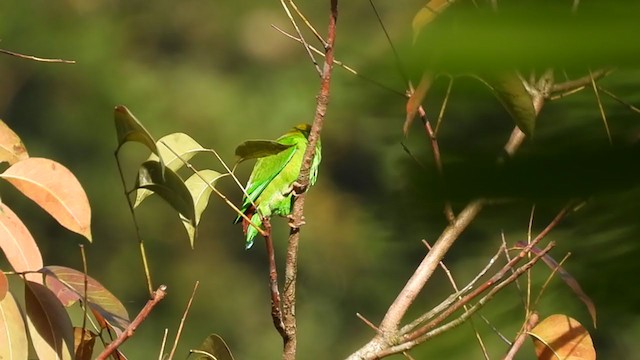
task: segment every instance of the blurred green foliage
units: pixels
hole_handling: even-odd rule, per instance
[[[2,55],[0,59],[0,116],[22,137],[31,155],[53,158],[68,166],[84,185],[92,204],[94,244],[87,247],[90,273],[123,301],[132,315],[140,309],[148,297],[133,228],[113,156],[116,140],[112,116],[115,104],[126,104],[157,138],[171,132],[184,131],[231,163],[235,146],[247,139],[272,139],[296,123],[312,121],[319,79],[302,47],[269,27],[291,28],[278,2],[231,2],[111,0],[24,1],[11,0],[0,2],[0,47],[25,54],[77,60],[75,65],[37,63]],[[442,211],[443,193],[437,181],[428,142],[417,121],[406,140],[400,132],[404,118],[404,81],[368,2],[341,2],[336,57],[396,92],[377,86],[336,67],[330,105],[323,135],[323,158],[318,185],[309,193],[301,242],[298,309],[300,358],[332,359],[346,356],[374,335],[354,314],[359,312],[376,324],[425,253],[421,238],[433,242],[446,224]],[[525,238],[532,204],[536,204],[534,231],[541,230],[568,198],[581,197],[588,202],[549,235],[559,244],[553,253],[557,260],[573,252],[565,268],[577,278],[598,307],[598,330],[590,329],[602,358],[625,358],[638,351],[640,293],[632,285],[640,249],[638,158],[639,115],[607,96],[602,97],[614,144],[611,148],[591,88],[546,105],[537,121],[535,138],[526,142],[506,174],[495,173],[492,164],[514,125],[502,107],[483,85],[471,78],[456,78],[439,137],[455,211],[468,199],[480,195],[499,195],[509,200],[487,208],[451,250],[446,260],[460,284],[471,279],[499,246],[501,231],[509,244]],[[201,281],[177,354],[185,354],[213,331],[223,336],[237,359],[279,359],[281,340],[271,324],[265,252],[259,241],[251,251],[245,251],[240,227],[231,225],[235,214],[215,198],[203,217],[193,252],[177,216],[161,200],[149,198],[139,212],[154,282],[168,284],[169,295],[123,348],[130,359],[156,358],[165,327],[174,335],[195,280]],[[62,229],[44,213],[2,183],[2,199],[23,218],[44,253],[45,263],[80,268],[79,237]],[[572,77],[585,74],[589,54],[598,54],[593,63],[627,65],[599,83],[629,103],[640,104],[640,73],[629,66],[638,60],[613,41],[614,58],[608,63],[607,48],[595,49],[580,41],[578,63],[568,71]],[[418,57],[409,48],[411,19],[425,2],[414,0],[401,3],[379,3],[379,10],[404,62],[413,65]],[[469,326],[465,325],[411,352],[415,358],[469,359],[482,357]],[[510,287],[481,312],[508,338],[513,338],[524,316],[519,294]],[[558,279],[551,284],[539,307],[543,316],[562,311],[589,325],[587,310]],[[442,273],[435,276],[413,307],[411,317],[449,295],[450,286]],[[455,56],[497,62],[501,52],[465,36],[469,30],[462,26],[454,39],[473,52]],[[328,15],[328,3],[312,2],[298,5],[323,34]],[[435,120],[448,83],[439,77],[426,99],[427,115]],[[481,319],[475,319],[493,357],[501,356],[507,347]],[[124,150],[132,182],[136,165],[149,154],[140,146],[126,145]],[[288,227],[284,221],[275,220],[277,254],[281,270]],[[537,46],[562,36],[559,24],[544,22],[545,36]],[[219,182],[219,188],[238,204],[242,193],[227,179]],[[633,35],[626,22],[619,22],[610,37]],[[221,169],[213,158],[198,154],[193,163]],[[598,27],[597,45],[607,41],[607,27]],[[536,271],[536,284],[543,282],[549,271],[541,266]],[[251,165],[243,165],[238,173],[241,181],[247,178]],[[478,34],[491,38],[493,29],[485,23]],[[422,166],[404,152],[400,142],[404,141]],[[582,33],[574,30],[564,44],[573,44]],[[525,41],[515,50],[504,50],[517,60]],[[602,17],[604,24],[615,24],[613,19]]]

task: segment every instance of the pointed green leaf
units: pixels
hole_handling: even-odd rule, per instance
[[[88,241],[92,242],[91,227],[91,208],[86,194],[82,186],[73,173],[63,165],[49,159],[32,157],[18,162],[8,168],[0,176],[9,182],[48,213],[64,227],[85,237]]]
[[[163,137],[157,141],[157,147],[164,164],[168,168],[176,172],[184,165],[184,161],[189,161],[196,153],[206,151],[199,143],[189,136],[183,133],[173,133]],[[138,206],[145,198],[152,194],[151,191],[144,189],[136,189],[136,198],[134,208]],[[152,153],[147,160],[158,160],[158,156]]]
[[[122,105],[115,106],[114,117],[118,141],[118,147],[117,152],[121,147],[121,146],[127,142],[137,142],[142,144],[158,156],[159,153],[156,142],[151,135],[138,120],[129,110],[129,109]]]
[[[181,215],[184,224],[190,239],[191,246],[193,249],[196,232],[196,227],[198,226],[202,212],[206,209],[212,189],[218,179],[225,175],[223,175],[213,170],[206,169],[197,172],[184,182],[193,199],[195,206],[195,227],[191,225],[189,221]]]
[[[28,343],[24,321],[19,308],[12,294],[8,293],[0,302],[0,359],[13,360],[24,360],[28,358]]]
[[[75,301],[84,299],[84,286],[85,274],[81,272],[67,267],[50,265],[44,267],[39,271],[46,275],[45,282],[47,286],[55,295],[64,306],[71,306]],[[86,276],[87,280],[87,292],[86,297],[90,308],[100,313],[109,324],[120,330],[124,330],[129,324],[129,316],[127,311],[123,304],[108,290],[101,284],[90,276]]]
[[[165,169],[163,178],[161,166],[158,161],[150,160],[143,163],[139,170],[136,182],[136,188],[143,188],[154,192],[160,196],[181,215],[185,218],[190,225],[195,227],[195,211],[193,198],[182,179],[174,172],[170,169]]]
[[[194,359],[197,360],[234,360],[234,359],[226,343],[219,335],[215,334],[211,334],[206,338],[197,350],[191,350],[190,352],[196,355]]]
[[[266,140],[251,140],[241,143],[235,150],[235,155],[239,157],[238,163],[242,162],[246,160],[264,157],[277,154],[293,146],[294,145],[284,145],[274,141]]]
[[[482,77],[482,81],[492,89],[495,95],[503,105],[514,121],[520,130],[528,136],[532,136],[534,131],[535,125],[536,115],[531,96],[516,72],[508,72],[495,75]]]
[[[31,337],[33,346],[39,359],[71,360],[73,347],[73,331],[71,322],[65,309],[52,292],[44,286],[27,280],[25,288],[25,308],[27,323]]]
[[[20,138],[0,119],[0,162],[7,162],[11,165],[21,160],[28,158],[29,156],[25,147]]]

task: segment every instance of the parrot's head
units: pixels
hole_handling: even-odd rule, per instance
[[[292,129],[292,133],[296,131],[301,133],[306,137],[304,138],[308,138],[311,130],[311,125],[309,124],[299,124]]]

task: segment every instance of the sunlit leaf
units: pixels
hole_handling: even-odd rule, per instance
[[[239,158],[238,163],[247,160],[259,158],[277,154],[293,146],[294,145],[284,145],[274,141],[266,140],[247,140],[235,148],[235,155]]]
[[[5,274],[0,270],[0,302],[5,297],[8,291],[9,283],[8,285],[8,280]]]
[[[406,137],[410,127],[425,97],[433,82],[433,74],[426,72],[422,76],[421,80],[418,86],[415,90],[411,95],[407,102],[406,109],[406,116],[405,121],[403,127],[403,132]]]
[[[75,360],[89,360],[92,358],[93,350],[97,334],[94,333],[86,329],[82,329],[81,327],[74,327],[74,346]]]
[[[170,169],[176,172],[184,165],[184,162],[188,161],[198,152],[207,151],[201,145],[189,136],[183,133],[173,133],[163,137],[157,141],[157,147],[165,166]],[[134,207],[136,207],[147,197],[153,193],[151,191],[144,189],[137,189]],[[152,153],[147,160],[154,160],[158,161],[158,156]]]
[[[39,270],[43,265],[42,257],[38,247],[30,233],[21,220],[17,217],[13,211],[4,204],[0,202],[0,247],[3,251],[8,261],[16,272],[35,271]],[[27,278],[36,278],[32,274],[28,274]]]
[[[62,305],[51,291],[44,286],[27,280],[25,288],[25,308],[27,323],[31,337],[33,346],[39,359],[51,359],[72,360],[73,332],[71,322],[67,313]]]
[[[520,79],[516,72],[506,72],[498,75],[483,76],[481,80],[492,89],[495,95],[503,105],[514,121],[518,128],[528,136],[532,136],[534,131],[536,116],[531,96]]]
[[[137,142],[146,146],[149,150],[158,155],[159,153],[155,140],[134,115],[129,110],[129,109],[122,105],[115,106],[114,117],[118,142],[118,151],[121,146],[127,142]]]
[[[51,215],[64,227],[83,236],[91,242],[91,211],[88,199],[81,185],[72,172],[62,165],[52,160],[41,158],[28,158],[13,165],[0,175]]]
[[[191,225],[188,219],[185,218],[181,215],[184,224],[190,239],[191,246],[193,249],[196,232],[195,229],[199,223],[201,215],[208,205],[210,195],[212,191],[211,187],[215,185],[216,181],[224,175],[212,170],[207,169],[198,171],[198,172],[184,182],[193,199],[195,206],[195,227]]]
[[[191,350],[191,353],[196,355],[192,359],[199,360],[212,360],[212,357],[207,354],[213,355],[215,360],[232,360],[234,359],[228,347],[224,341],[219,335],[215,334],[211,334],[205,339],[198,349],[194,350]],[[201,352],[207,353],[205,355]]]
[[[26,360],[28,355],[28,341],[24,322],[19,308],[12,294],[8,293],[0,302],[0,359],[7,360]]]
[[[590,335],[582,325],[576,320],[561,314],[556,314],[548,317],[541,322],[528,333],[532,336],[537,357],[540,360],[596,360],[596,353]]]
[[[83,300],[85,274],[81,272],[67,267],[50,265],[43,268],[41,272],[47,275],[45,279],[46,285],[55,295],[63,305],[69,306],[78,300]],[[109,291],[97,281],[89,276],[87,276],[87,292],[86,296],[89,307],[97,312],[111,325],[123,331],[129,325],[129,316],[127,311],[123,304]]]
[[[136,184],[136,188],[143,188],[152,191],[161,197],[193,226],[195,226],[195,212],[193,199],[183,180],[174,172],[169,169],[165,169],[165,173],[163,177],[161,166],[158,161],[149,160],[143,163],[139,169]]]
[[[451,4],[455,0],[430,0],[417,12],[413,19],[412,24],[414,42],[417,37],[424,26],[425,26],[431,22]]]
[[[20,138],[0,119],[0,162],[7,162],[11,165],[21,160],[28,158],[29,156],[25,147]]]

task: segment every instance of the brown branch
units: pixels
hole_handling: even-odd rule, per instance
[[[550,93],[564,92],[573,90],[591,84],[592,79],[597,80],[613,72],[613,69],[599,69],[584,76],[574,80],[570,80],[562,83],[553,84],[550,89]]]
[[[300,227],[303,222],[303,215],[305,196],[304,192],[309,184],[310,169],[326,113],[329,99],[331,78],[334,58],[334,48],[336,33],[336,26],[338,14],[338,0],[331,0],[325,60],[323,68],[320,89],[317,102],[313,124],[310,132],[298,179],[294,185],[294,191],[297,197],[294,203],[292,213],[289,224],[291,228],[289,237],[286,257],[284,290],[282,312],[283,310],[283,320],[286,336],[283,354],[283,360],[294,360],[296,356],[297,342],[297,329],[295,312],[297,269]]]
[[[262,221],[266,231],[264,238],[265,240],[267,253],[269,264],[269,285],[271,297],[271,314],[274,326],[280,335],[286,344],[287,338],[282,318],[281,303],[281,299],[279,289],[278,279],[273,242],[271,234],[271,226],[269,217],[265,217]]]
[[[3,49],[0,49],[0,53],[1,53],[5,54],[24,59],[36,61],[40,62],[55,63],[74,64],[77,63],[73,60],[69,60],[49,58],[44,58],[18,53],[11,51]]]
[[[514,342],[508,352],[502,360],[513,360],[514,357],[520,349],[524,343],[527,338],[528,333],[532,328],[536,326],[539,321],[539,316],[536,312],[532,312],[526,322],[526,323]]]
[[[145,305],[135,318],[124,331],[99,354],[96,360],[104,360],[115,351],[120,346],[133,335],[139,326],[148,316],[153,309],[166,295],[167,285],[160,285],[157,290],[153,293],[152,297]]]

